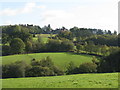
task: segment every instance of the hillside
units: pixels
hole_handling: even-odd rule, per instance
[[[91,62],[92,58],[92,56],[88,55],[79,55],[71,53],[35,53],[33,54],[26,54],[16,55],[4,56],[2,57],[2,61],[3,65],[6,64],[13,63],[11,62],[19,61],[23,60],[29,63],[30,63],[30,59],[31,61],[34,57],[36,60],[40,60],[46,57],[46,56],[50,56],[52,59],[52,60],[55,64],[56,65],[62,69],[64,69],[64,71],[67,66],[69,62],[73,61],[75,64],[76,65],[78,66],[79,65],[82,63],[87,62]]]
[[[117,88],[118,86],[118,73],[107,73],[103,74],[81,74],[71,75],[59,76],[43,77],[39,77],[23,78],[19,78],[3,79],[2,82],[3,88]]]

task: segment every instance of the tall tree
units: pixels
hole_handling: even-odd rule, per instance
[[[10,45],[12,54],[13,53],[14,54],[18,54],[24,52],[25,46],[24,42],[19,38],[15,38],[11,41]]]

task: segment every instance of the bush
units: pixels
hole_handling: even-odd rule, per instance
[[[40,60],[40,66],[45,67],[50,67],[54,66],[54,63],[53,63],[51,58],[48,56],[44,59]]]
[[[67,68],[66,74],[74,74],[87,73],[92,73],[97,72],[97,65],[94,63],[84,63],[79,66],[80,67],[75,66],[73,62],[70,62]]]
[[[80,65],[78,69],[79,69],[79,73],[92,73],[97,72],[97,65],[94,63],[84,63]]]
[[[35,42],[33,40],[32,45],[32,52],[38,53],[41,52],[46,51],[46,47],[45,43],[41,42],[37,42],[39,41]]]
[[[46,76],[54,75],[54,72],[47,67],[35,66],[33,66],[33,67],[27,70],[26,71],[26,77],[33,77]]]
[[[32,47],[32,43],[29,41],[28,40],[25,44],[25,49],[27,53],[31,52],[33,48]]]
[[[120,60],[119,62],[120,58],[120,51],[116,52],[115,52],[111,54],[110,55],[105,57],[100,61],[100,66],[99,64],[98,71],[100,72],[104,72],[108,73],[113,72],[120,72]]]
[[[24,52],[25,46],[24,41],[23,43],[22,39],[18,38],[15,38],[11,41],[10,45],[11,49],[11,53],[16,54],[18,54]]]
[[[74,45],[73,42],[72,42],[68,40],[63,40],[61,43],[60,49],[61,48],[60,50],[63,51],[72,51],[74,49]]]
[[[47,57],[39,61],[34,60],[34,61],[31,62],[31,64],[34,68],[31,68],[28,72],[30,71],[30,73],[27,76],[29,76],[29,75],[31,76],[32,75],[32,76],[51,76],[51,75],[63,75],[65,73],[60,69],[58,67],[54,65],[54,63],[52,62],[52,59],[48,56]],[[32,69],[37,68],[38,71],[38,74],[37,74],[37,71],[34,72],[34,70]],[[39,71],[42,68],[43,71],[46,70],[46,73],[44,72]],[[31,72],[31,75],[30,75]],[[31,70],[32,70],[32,71]],[[33,73],[32,72],[33,72]],[[34,74],[33,73],[34,73]],[[36,74],[35,73],[36,73]]]
[[[25,70],[27,66],[27,64],[25,62],[21,61],[20,62],[16,62],[8,65],[3,65],[2,68],[2,77],[5,78],[14,78],[25,77]]]
[[[54,67],[51,67],[51,69],[54,73],[55,77],[57,75],[63,75],[64,73],[61,69],[56,66],[52,66]]]
[[[66,74],[74,74],[78,73],[77,70],[78,72],[77,68],[78,69],[72,61],[71,61],[68,66],[67,69]]]
[[[54,66],[54,63],[53,63],[51,58],[48,56],[47,57],[40,60],[41,61],[35,61],[37,60],[32,61],[31,64],[33,66],[39,66],[46,67],[50,67]]]
[[[60,47],[61,43],[60,40],[54,39],[50,39],[46,45],[48,51],[60,51]]]
[[[2,45],[2,53],[3,57],[5,55],[10,55],[10,46],[6,45]]]
[[[46,76],[50,76],[63,75],[64,73],[62,70],[55,66],[50,57],[49,56],[47,57],[46,58],[41,60],[42,61],[37,61],[34,59],[32,60],[31,65],[27,65],[24,61],[18,61],[14,63],[7,65],[3,65],[2,68],[2,77],[5,78],[13,78],[26,77],[24,76],[29,77],[33,77]]]

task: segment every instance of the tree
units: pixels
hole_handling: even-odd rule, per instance
[[[48,26],[45,26],[41,29],[45,32],[42,33],[49,34],[50,34],[52,30],[51,26],[50,25],[49,23]]]
[[[4,33],[2,33],[2,44],[7,44],[5,43],[9,42],[10,37],[9,36],[8,34]]]
[[[83,45],[78,44],[76,45],[77,53],[79,53],[81,49],[82,51],[83,49]]]
[[[31,52],[32,50],[32,43],[29,41],[27,41],[25,45],[25,49],[27,53]]]
[[[55,66],[53,62],[52,63],[52,59],[48,56],[46,58],[42,59],[39,61],[35,61],[35,60],[31,62],[32,68],[27,71],[27,76],[45,76],[58,75],[63,75],[64,74],[62,70]]]
[[[97,33],[98,35],[102,35],[103,34],[103,30],[99,29],[98,29]]]
[[[55,64],[51,61],[53,60],[48,56],[44,59],[40,60],[40,66],[45,67],[51,67]]]
[[[118,45],[120,48],[120,32],[118,35]]]
[[[46,47],[47,48],[45,44],[43,42],[39,41],[33,41],[32,44],[32,52],[37,52],[38,53],[44,51],[46,51]]]
[[[82,38],[80,37],[76,37],[76,42],[81,42],[82,40]]]
[[[120,57],[120,51],[114,53],[112,53],[108,56],[105,57],[101,59],[100,64],[98,68],[99,72],[108,72],[106,73],[110,72],[108,73],[113,72],[120,72],[120,61],[119,63]]]
[[[97,65],[94,63],[84,63],[80,65],[79,68],[79,73],[92,73],[97,72]]]
[[[73,62],[71,61],[68,65],[67,69],[66,74],[73,74],[77,73],[76,70],[77,72],[77,68]]]
[[[72,51],[74,49],[74,45],[73,42],[72,42],[68,40],[63,40],[61,43],[60,47],[61,49],[59,50],[64,51]]]
[[[109,29],[107,34],[112,35],[111,31]]]
[[[90,53],[92,53],[94,49],[94,45],[95,46],[93,42],[91,41],[89,41],[86,47],[86,50]]]
[[[72,32],[73,36],[78,37],[80,37],[85,38],[90,36],[94,34],[93,33],[91,29],[83,28],[74,27],[69,30]]]
[[[113,31],[115,32],[112,34],[117,35],[117,31]]]
[[[41,43],[42,43],[42,38],[39,34],[38,38],[38,42]]]
[[[73,40],[73,36],[72,32],[68,31],[62,31],[57,35],[61,40],[61,38],[65,38],[71,40]]]
[[[15,38],[11,41],[10,45],[11,49],[11,53],[16,54],[23,53],[25,48],[25,45],[23,41],[19,38]]]
[[[10,55],[12,53],[10,51],[11,49],[9,45],[2,45],[2,53],[3,57],[5,55]]]
[[[51,70],[49,69],[51,68],[38,66],[34,66],[26,71],[26,77],[33,77],[46,76],[54,75],[54,72]]]
[[[2,66],[2,77],[5,78],[14,78],[25,77],[25,70],[28,65],[27,66],[26,62],[22,61],[18,61],[16,62],[11,64],[5,65]]]
[[[60,49],[61,41],[56,39],[50,39],[46,45],[47,49],[47,51],[60,51]]]
[[[58,75],[64,75],[64,71],[60,69],[60,68],[56,66],[52,66],[51,69],[52,70],[53,70],[55,76]]]
[[[109,55],[110,51],[109,53],[109,47],[105,45],[104,45],[102,46],[101,47],[101,54],[105,56]]]

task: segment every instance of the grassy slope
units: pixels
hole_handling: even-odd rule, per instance
[[[23,60],[24,60],[29,63],[30,63],[30,59],[31,61],[34,57],[36,60],[39,60],[46,57],[46,56],[50,56],[52,59],[52,60],[55,64],[56,65],[60,67],[60,68],[65,70],[66,67],[70,61],[73,61],[76,65],[80,65],[82,63],[87,62],[91,62],[92,58],[92,56],[86,55],[80,55],[69,53],[35,53],[33,54],[29,54],[17,55],[3,56],[2,59],[2,63],[4,64],[8,64],[12,62]]]
[[[19,78],[3,79],[2,82],[3,88],[117,88],[118,86],[118,73],[107,73],[103,74],[81,74],[73,75],[59,76],[43,77],[39,77],[23,78]]]
[[[47,42],[49,38],[47,37],[50,37],[50,34],[36,34],[37,36],[32,39],[35,41],[39,38],[38,37],[36,37],[40,35],[43,42],[46,43]]]

